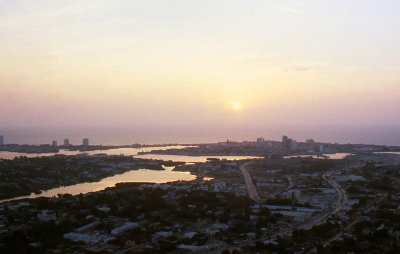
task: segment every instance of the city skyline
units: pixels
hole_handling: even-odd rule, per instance
[[[292,129],[287,133],[277,130],[266,132],[262,129],[255,129],[247,135],[242,135],[230,136],[226,130],[221,130],[212,134],[205,135],[211,131],[204,130],[196,135],[192,135],[187,139],[192,130],[178,128],[173,131],[169,130],[165,131],[156,130],[156,135],[150,135],[144,128],[133,133],[131,129],[122,129],[117,130],[116,134],[110,135],[109,130],[101,130],[94,128],[83,132],[91,135],[83,135],[80,129],[75,132],[66,132],[68,135],[58,129],[50,131],[48,129],[42,130],[34,130],[37,132],[32,132],[32,130],[9,131],[13,135],[3,135],[5,144],[26,144],[31,145],[48,144],[52,141],[56,141],[60,144],[69,145],[69,141],[73,145],[77,145],[82,144],[82,140],[84,136],[88,136],[92,145],[128,145],[137,143],[144,144],[166,144],[171,143],[190,144],[213,143],[222,142],[226,140],[239,141],[254,141],[261,137],[266,140],[273,141],[281,141],[282,135],[287,134],[300,142],[306,142],[307,139],[314,139],[322,143],[326,143],[376,145],[399,146],[400,134],[396,131],[392,132],[388,131],[384,132],[377,130],[370,132],[368,137],[365,136],[369,133],[361,133],[356,130],[351,131],[337,130],[331,130],[334,135],[325,135],[326,131],[322,129],[298,130]],[[153,136],[153,138],[148,137]]]
[[[219,253],[223,254],[252,253],[399,253],[400,247],[400,0],[372,1],[285,0],[275,1],[251,0],[179,0],[113,1],[60,0],[54,1],[2,0],[0,8],[0,253]]]

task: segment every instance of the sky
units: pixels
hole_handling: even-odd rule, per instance
[[[0,134],[5,136],[5,141],[25,143],[50,142],[51,137],[88,137],[96,143],[208,142],[229,139],[238,140],[262,137],[278,140],[284,134],[300,140],[310,137],[324,141],[371,143],[400,145],[400,2],[396,0],[371,1],[346,0],[264,1],[152,0],[140,1],[68,0],[46,1],[1,0],[0,5]]]

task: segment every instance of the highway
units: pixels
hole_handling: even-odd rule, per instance
[[[249,197],[257,202],[260,202],[260,198],[259,196],[256,188],[246,167],[246,166],[250,164],[252,162],[247,162],[245,163],[240,165],[239,168],[243,175],[245,180],[246,186],[248,191]]]

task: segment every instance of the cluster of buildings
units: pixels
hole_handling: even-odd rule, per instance
[[[195,180],[162,184],[150,183],[127,183],[102,191],[83,195],[52,198],[47,201],[48,207],[39,207],[34,200],[27,202],[0,204],[0,241],[16,231],[28,235],[42,222],[73,225],[62,231],[57,231],[59,241],[69,248],[68,242],[85,249],[79,251],[93,251],[86,248],[121,250],[151,250],[162,254],[172,248],[193,252],[199,252],[245,245],[256,246],[255,240],[267,244],[279,245],[275,237],[299,229],[305,229],[302,233],[307,234],[320,227],[325,227],[327,237],[323,238],[319,235],[307,238],[307,244],[292,243],[303,247],[316,239],[327,246],[338,235],[362,241],[365,237],[380,237],[373,232],[383,232],[392,239],[400,236],[399,223],[392,219],[400,215],[400,203],[399,188],[400,184],[399,157],[393,154],[368,153],[356,155],[344,160],[316,160],[312,158],[268,159],[254,160],[246,167],[255,183],[261,201],[256,202],[248,198],[247,189],[239,169],[243,162],[212,158],[203,163],[191,163],[177,168],[177,170],[190,171],[199,177]],[[35,158],[36,164],[31,166],[33,173],[50,172],[53,180],[60,180],[67,175],[59,174],[54,166],[45,170],[41,164],[48,164],[49,160],[57,160],[57,165],[64,163],[59,168],[77,176],[94,177],[100,173],[105,175],[125,171],[133,167],[140,168],[141,160],[122,156],[111,157],[103,155],[76,157],[58,156],[45,159]],[[15,170],[8,170],[7,175],[1,172],[6,181],[21,180],[20,184],[30,182]],[[318,145],[312,140],[308,140],[296,148],[316,151]],[[294,149],[294,140],[284,136],[281,145],[286,149]],[[261,138],[246,147],[262,147],[267,143]],[[364,222],[361,233],[354,229],[357,221]],[[37,240],[29,245],[40,249],[41,242]],[[161,166],[155,161],[146,161],[147,166]],[[64,252],[73,252],[77,249],[64,249]],[[40,181],[41,177],[34,177],[35,183]],[[291,234],[291,242],[297,234]],[[10,165],[10,169],[16,169],[15,165]],[[26,167],[27,160],[21,160]],[[17,219],[9,220],[13,216]]]
[[[244,196],[237,198],[228,193],[224,183],[216,183],[192,181],[187,183],[179,182],[168,184],[142,184],[121,186],[103,191],[79,196],[67,196],[48,199],[46,203],[40,204],[35,200],[9,204],[0,204],[0,241],[7,235],[19,232],[31,239],[23,244],[28,249],[40,249],[49,234],[60,243],[56,248],[61,248],[66,252],[74,252],[70,249],[71,243],[81,251],[89,252],[94,249],[103,250],[146,250],[159,253],[167,252],[167,247],[188,252],[195,252],[220,249],[225,247],[229,248],[228,242],[233,240],[247,241],[255,237],[256,223],[247,215],[246,210],[252,211],[250,204]],[[42,229],[35,226],[46,221],[46,231],[42,235],[45,239],[31,236]],[[235,207],[238,201],[247,201],[239,207]],[[63,229],[53,230],[58,225],[65,225]],[[208,186],[208,191],[203,191],[201,187]],[[247,225],[245,230],[241,232],[242,225]],[[14,216],[16,220],[9,220]],[[257,210],[253,217],[258,215]],[[156,198],[157,204],[153,203]]]
[[[284,152],[289,153],[293,152],[297,150],[297,141],[291,138],[286,137],[288,136],[283,136],[282,139],[282,147]]]
[[[84,138],[82,141],[82,146],[87,147],[89,146],[89,140],[88,138]],[[67,138],[65,139],[64,140],[63,147],[69,147],[71,146],[70,142],[68,138]],[[53,140],[52,142],[52,146],[56,147],[57,145],[57,141]]]
[[[232,194],[237,197],[247,197],[247,192],[246,185],[241,183],[227,183],[223,181],[193,181],[185,183],[184,182],[177,184],[172,183],[160,184],[153,183],[141,184],[138,188],[139,190],[152,189],[157,189],[168,190],[168,197],[172,200],[178,199],[182,197],[176,194],[179,191],[201,191],[212,192],[217,193],[217,197],[223,198],[224,194]]]
[[[69,147],[71,146],[70,142],[68,138],[65,138],[63,143],[63,147]],[[84,138],[82,141],[82,146],[87,147],[89,146],[89,140],[88,138]],[[4,144],[4,136],[2,135],[0,135],[0,146],[3,146]],[[55,140],[54,139],[51,143],[51,147],[57,147],[58,145],[57,141]],[[44,144],[40,146],[45,146],[45,144]]]
[[[298,153],[324,153],[324,144],[315,142],[313,139],[308,139],[304,142],[298,142],[294,139],[284,135],[281,142],[271,141],[266,140],[261,137],[257,138],[255,142],[245,141],[241,142],[237,142],[229,140],[225,142],[220,142],[219,144],[225,147],[247,147],[248,151],[252,147],[258,148],[258,151],[273,153],[293,154]]]
[[[400,147],[377,145],[351,144],[323,143],[311,139],[307,139],[304,141],[298,141],[285,135],[284,134],[281,141],[275,141],[267,140],[262,137],[260,137],[253,141],[242,141],[240,142],[229,140],[222,142],[206,144],[201,144],[184,148],[175,148],[163,150],[155,150],[144,152],[146,154],[150,153],[155,154],[181,155],[192,156],[258,156],[272,158],[278,158],[283,156],[300,155],[314,155],[323,157],[327,154],[342,153],[378,152],[381,151],[400,151]]]
[[[315,153],[320,154],[324,153],[324,146],[325,145],[316,143],[313,139],[307,139],[305,143],[300,143],[298,146],[298,142],[295,140],[286,136],[282,136],[282,144],[283,152],[287,154],[291,154],[296,152]]]
[[[162,184],[150,183],[127,184],[103,191],[84,195],[55,198],[48,200],[49,208],[45,207],[39,209],[35,201],[12,204],[0,205],[0,236],[21,231],[29,235],[32,227],[40,222],[53,223],[57,225],[67,222],[75,226],[63,232],[57,231],[58,238],[65,242],[71,242],[82,251],[86,251],[110,249],[114,251],[121,250],[152,250],[158,252],[165,252],[166,245],[184,251],[196,253],[212,249],[221,251],[225,248],[250,244],[254,246],[255,238],[270,239],[272,235],[278,234],[284,230],[292,230],[295,226],[306,222],[310,218],[319,218],[325,211],[323,207],[302,206],[299,201],[303,200],[301,193],[298,189],[290,189],[280,193],[280,198],[297,202],[296,205],[286,204],[254,203],[247,199],[246,186],[242,183],[231,183],[219,180],[203,181],[199,179],[191,182],[178,182]],[[8,220],[11,211],[21,219],[13,222]],[[31,247],[40,248],[41,242],[37,239],[36,242],[29,243]],[[270,174],[281,174],[282,170],[269,170]],[[89,205],[96,199],[96,205]],[[63,249],[68,253],[72,249]],[[156,199],[158,204],[153,204]]]

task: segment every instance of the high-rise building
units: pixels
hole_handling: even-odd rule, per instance
[[[57,141],[53,140],[52,142],[52,146],[55,147],[57,147]]]
[[[64,146],[68,147],[69,145],[70,147],[69,139],[64,139]]]
[[[265,143],[264,142],[264,138],[260,137],[259,139],[258,137],[256,142],[259,144]]]
[[[0,145],[4,145],[3,140],[3,136],[1,134],[0,136]]]
[[[89,146],[89,139],[88,138],[84,138],[83,141],[83,146]]]
[[[285,148],[287,152],[291,152],[292,151],[292,147],[293,141],[291,138],[288,138],[286,141]]]
[[[315,150],[315,143],[313,139],[307,139],[306,141],[308,148],[309,152],[314,152]]]
[[[293,139],[292,142],[291,149],[292,151],[296,151],[297,149],[297,141]]]
[[[283,136],[282,139],[283,151],[286,152],[290,153],[296,150],[297,150],[297,141],[291,138],[286,137],[288,136]]]
[[[282,138],[283,151],[284,150],[286,150],[288,137],[284,135]]]

